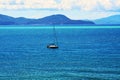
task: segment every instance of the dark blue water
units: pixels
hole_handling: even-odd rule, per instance
[[[69,28],[69,29],[65,28],[61,29],[57,29],[56,28],[59,47],[59,49],[48,49],[46,48],[47,44],[51,43],[54,41],[53,30],[51,29],[44,29],[41,28],[37,29],[0,29],[0,80],[120,80],[120,29],[112,29],[114,28],[108,29],[89,29],[76,28],[78,29],[73,28]]]

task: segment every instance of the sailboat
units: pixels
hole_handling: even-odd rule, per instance
[[[52,43],[47,45],[47,48],[51,49],[55,49],[60,48],[58,46],[58,42],[56,33],[55,26],[53,26],[53,33],[54,39],[54,43]]]

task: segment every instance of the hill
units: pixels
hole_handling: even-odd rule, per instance
[[[112,16],[104,18],[98,19],[94,21],[96,25],[97,24],[101,24],[106,25],[104,24],[109,25],[120,25],[120,15],[115,15],[113,16]]]
[[[4,15],[1,15],[0,13],[0,25],[37,25],[35,24],[40,25],[54,25],[52,24],[59,25],[73,24],[82,25],[91,25],[95,23],[91,21],[79,20],[72,20],[67,17],[63,15],[57,14],[59,15],[53,15],[42,18],[36,19],[30,19],[22,17],[16,18]]]

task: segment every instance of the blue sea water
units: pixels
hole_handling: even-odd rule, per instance
[[[29,27],[31,28],[21,27],[23,28],[12,26],[14,27],[4,27],[4,26],[0,28],[0,80],[120,80],[120,30],[119,26],[115,27],[115,26],[105,28],[101,26],[97,27],[78,27],[76,28],[72,27],[68,27],[56,28],[56,33],[58,40],[59,49],[47,49],[46,46],[54,41],[53,30],[53,28],[48,27],[44,28],[36,27],[37,28]]]

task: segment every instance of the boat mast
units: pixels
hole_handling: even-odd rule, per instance
[[[57,35],[56,32],[55,25],[53,25],[53,35],[55,39],[54,40],[55,44],[58,45]]]

